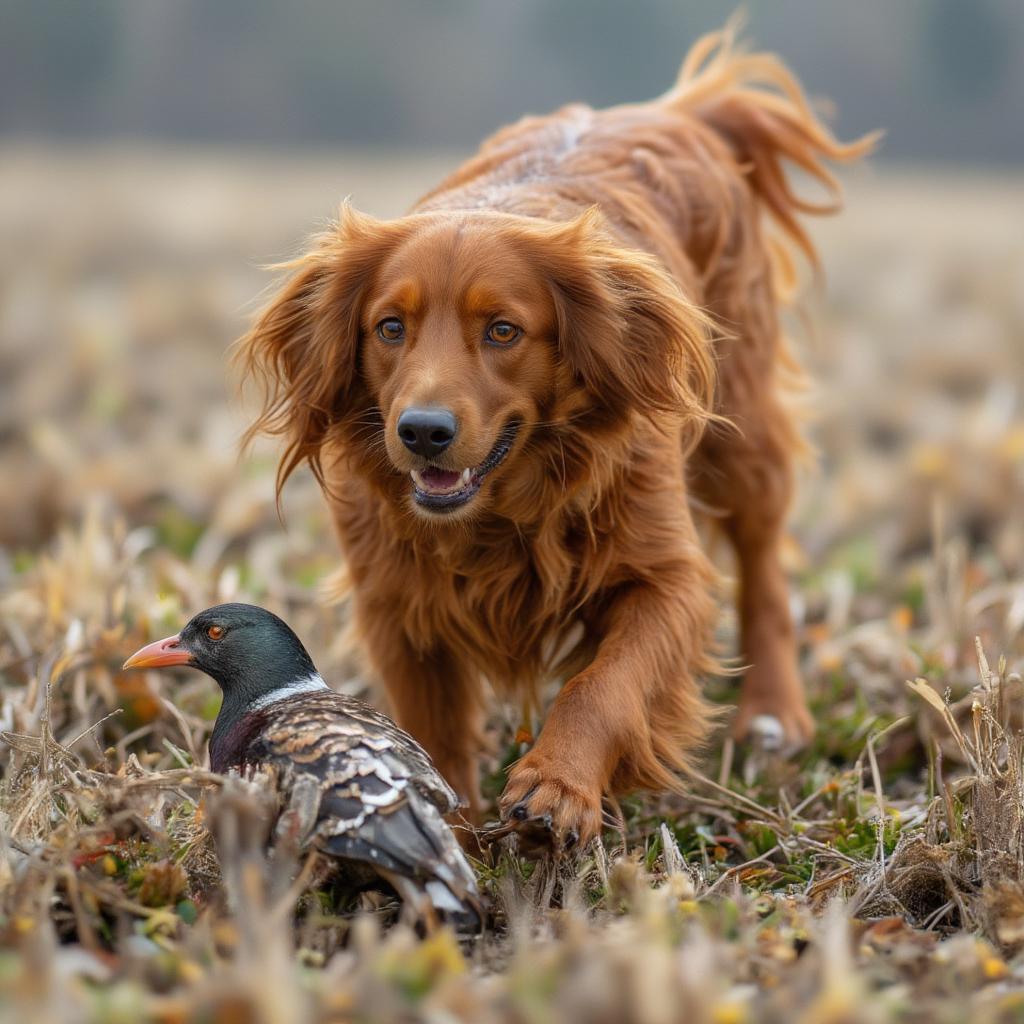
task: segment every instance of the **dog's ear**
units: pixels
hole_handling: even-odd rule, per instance
[[[675,282],[654,258],[616,243],[605,231],[600,214],[595,209],[549,233],[540,248],[550,255],[546,268],[555,304],[560,355],[599,404],[615,415],[663,413],[677,413],[701,427],[712,415],[716,371],[709,337],[711,329],[710,319],[686,299]]]
[[[356,212],[346,202],[335,225],[314,238],[307,254],[274,268],[289,271],[290,276],[237,345],[235,355],[246,376],[256,377],[264,386],[264,408],[246,433],[245,442],[262,433],[283,437],[287,444],[278,470],[278,491],[297,466],[307,460],[318,479],[323,483],[320,454],[329,431],[352,407],[362,326],[360,317],[365,295],[382,258],[396,239],[396,227]]]

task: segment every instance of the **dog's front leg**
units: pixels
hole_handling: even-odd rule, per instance
[[[602,639],[592,664],[568,681],[554,701],[536,745],[512,767],[501,802],[502,817],[513,823],[522,821],[524,830],[548,815],[558,843],[586,842],[601,830],[602,796],[640,788],[664,789],[676,784],[673,769],[685,768],[697,745],[707,737],[709,718],[694,677],[710,662],[708,653],[715,608],[711,595],[710,572],[702,560],[688,567],[666,570],[657,583],[633,584],[620,590],[599,622]]]
[[[382,683],[396,721],[425,748],[437,768],[467,806],[469,818],[478,825],[482,818],[478,773],[478,761],[483,735],[483,694],[479,673],[440,646],[428,651],[416,650],[390,614],[370,616],[364,612],[358,617],[364,646]]]

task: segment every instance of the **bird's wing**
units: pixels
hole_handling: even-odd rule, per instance
[[[321,698],[335,703],[350,717],[363,725],[366,736],[383,737],[390,741],[404,762],[410,769],[412,781],[425,797],[437,806],[442,814],[447,814],[458,809],[461,804],[459,797],[439,772],[422,746],[391,719],[362,700],[332,691]]]
[[[477,899],[475,876],[437,804],[421,792],[422,763],[409,746],[408,737],[384,717],[340,713],[335,694],[303,695],[274,703],[251,750],[253,760],[277,769],[278,787],[287,806],[301,793],[304,806],[314,785],[320,796],[313,832],[306,832],[310,844],[330,855],[364,863],[388,878],[396,876],[414,883],[438,909],[448,911],[452,904],[475,906]]]

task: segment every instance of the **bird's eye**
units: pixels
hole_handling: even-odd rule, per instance
[[[384,319],[378,323],[376,330],[378,335],[382,340],[391,344],[397,343],[403,340],[405,335],[404,325],[400,319],[393,317],[389,317]]]
[[[522,334],[522,329],[508,322],[500,321],[491,325],[488,330],[486,336],[486,340],[492,344],[500,346],[507,346],[517,341]]]
[[[206,631],[207,635],[210,639],[215,641],[220,640],[223,636],[225,631],[223,627],[218,625],[210,625]]]

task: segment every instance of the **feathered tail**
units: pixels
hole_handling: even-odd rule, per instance
[[[325,838],[323,849],[332,855],[364,863],[385,878],[412,909],[421,917],[438,916],[465,931],[478,931],[483,921],[482,906],[474,873],[453,833],[436,806],[418,792],[413,785],[405,790],[403,799],[365,816],[364,822],[358,829]],[[328,793],[321,812],[348,813],[346,801]]]
[[[706,35],[696,42],[685,57],[676,85],[662,98],[665,103],[686,108],[702,120],[730,145],[756,196],[786,236],[801,249],[812,263],[816,263],[816,251],[796,215],[833,213],[841,209],[842,189],[826,163],[854,161],[870,152],[882,134],[876,131],[850,143],[840,143],[813,111],[798,80],[778,56],[767,52],[747,52],[736,39],[743,20],[734,16],[723,30]],[[824,187],[829,198],[816,203],[795,194],[782,163],[789,160]]]

